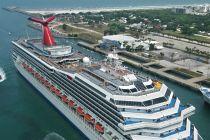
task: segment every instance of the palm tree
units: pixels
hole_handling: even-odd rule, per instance
[[[175,60],[174,59],[175,54],[174,51],[171,55],[171,61]]]
[[[160,56],[163,58],[164,57],[164,53],[162,52],[160,52]]]

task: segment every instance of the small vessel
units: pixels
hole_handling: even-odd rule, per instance
[[[205,87],[201,87],[200,90],[202,92],[204,101],[209,104],[210,104],[210,88]]]
[[[2,68],[0,68],[0,82],[2,82],[6,79],[6,75]]]

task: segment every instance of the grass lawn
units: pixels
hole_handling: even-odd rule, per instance
[[[80,24],[72,24],[79,27],[82,27],[96,31],[101,33],[104,34],[104,31],[107,30],[107,26],[105,25],[95,25],[95,26]]]
[[[81,39],[90,43],[91,43],[95,44],[99,42],[97,41],[102,39],[102,35],[96,34],[98,33],[89,32],[83,29],[75,28],[71,26],[69,26],[67,25],[65,32],[69,34],[77,34],[79,39]],[[63,31],[62,26],[63,25],[59,26],[59,29]]]

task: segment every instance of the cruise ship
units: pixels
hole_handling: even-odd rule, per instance
[[[190,121],[188,117],[195,113],[195,107],[189,104],[185,105],[181,104],[179,99],[175,96],[174,92],[167,87],[163,82],[147,78],[143,75],[136,74],[124,66],[116,53],[112,52],[107,55],[106,59],[97,61],[89,58],[80,52],[72,51],[72,47],[63,45],[56,42],[51,33],[48,24],[55,18],[54,16],[45,20],[34,18],[28,18],[32,21],[42,25],[43,33],[43,39],[20,39],[12,42],[13,46],[12,53],[12,58],[17,71],[31,84],[57,109],[83,133],[89,140],[176,140],[180,139],[185,140],[197,140],[202,139],[194,125]]]

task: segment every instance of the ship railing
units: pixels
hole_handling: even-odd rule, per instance
[[[130,94],[132,93],[126,94],[123,95],[130,96],[139,96],[148,94],[160,91],[160,90],[155,88],[153,89],[152,89],[144,91],[139,91],[136,93]]]

